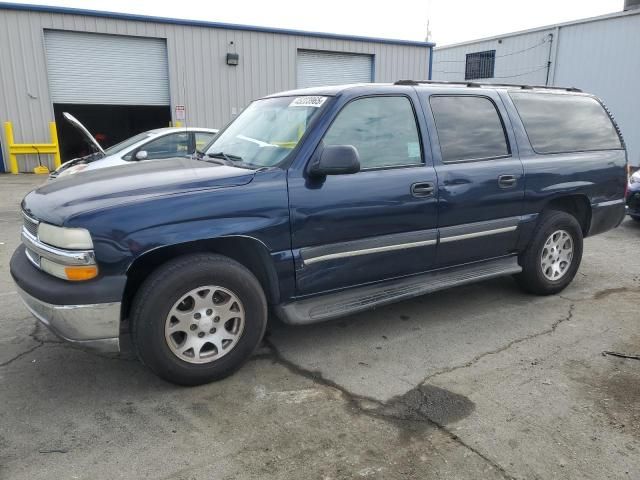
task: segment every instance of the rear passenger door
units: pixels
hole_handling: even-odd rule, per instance
[[[434,164],[438,179],[438,216],[439,242],[437,254],[437,265],[443,267],[506,255],[515,250],[524,195],[524,174],[509,120],[499,95],[495,92],[488,91],[460,94],[459,89],[449,94],[432,94],[423,96],[422,100],[431,111],[432,115],[427,115],[434,148]]]

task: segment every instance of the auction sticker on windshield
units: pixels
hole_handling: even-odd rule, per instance
[[[297,97],[290,103],[289,107],[321,107],[325,101],[326,101],[327,97],[319,96],[305,96],[303,97]]]

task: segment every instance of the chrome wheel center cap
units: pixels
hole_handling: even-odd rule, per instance
[[[213,321],[211,317],[207,317],[203,315],[203,317],[199,320],[198,325],[199,329],[207,332],[214,326]]]

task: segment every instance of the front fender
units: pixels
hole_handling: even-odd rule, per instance
[[[245,185],[216,189],[197,191],[164,196],[96,211],[91,211],[73,218],[73,225],[89,229],[92,235],[96,255],[101,271],[107,274],[124,274],[137,258],[159,248],[224,237],[242,236],[253,238],[262,243],[271,255],[291,250],[286,172],[276,169],[256,173],[254,181]]]

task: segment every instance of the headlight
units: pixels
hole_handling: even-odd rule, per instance
[[[93,245],[91,236],[88,230],[80,228],[67,228],[59,227],[44,223],[38,224],[38,239],[42,242],[60,248],[74,250],[86,250],[93,249]]]
[[[640,175],[637,173],[635,173],[629,177],[629,184],[631,184],[640,183]]]
[[[70,167],[64,170],[58,174],[58,178],[68,175],[77,173],[87,168],[88,165],[86,163],[82,164],[78,164]]]

